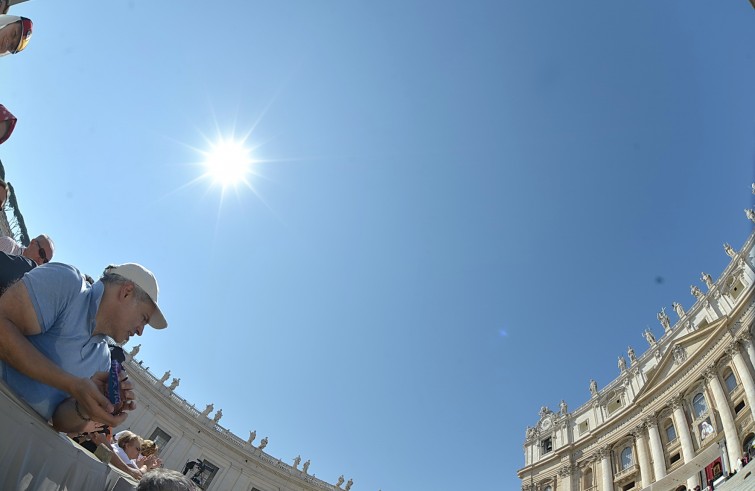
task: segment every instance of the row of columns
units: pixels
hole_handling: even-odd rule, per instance
[[[657,420],[649,416],[633,433],[643,488],[667,475],[664,451]],[[706,383],[712,393],[715,406],[721,418],[726,443],[728,462],[735,463],[740,456],[741,444],[727,395],[718,377],[714,365],[706,369],[703,375]],[[742,344],[755,367],[755,348],[749,335],[740,341],[732,343],[726,351],[731,358],[743,387],[747,404],[755,417],[755,381],[740,348]],[[692,435],[683,409],[681,395],[669,400],[669,405],[672,409],[672,419],[680,442],[683,462],[690,462],[695,456]],[[605,448],[599,451],[601,471],[601,491],[614,491],[610,449]],[[697,475],[688,480],[687,487],[692,490],[698,483]],[[647,427],[650,453],[646,452],[646,443],[643,428]],[[654,481],[651,477],[651,456]]]

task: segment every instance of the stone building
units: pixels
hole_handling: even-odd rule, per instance
[[[165,466],[172,469],[183,470],[187,462],[200,460],[205,468],[197,478],[203,490],[299,491],[335,491],[351,489],[352,481],[345,482],[342,475],[335,484],[330,484],[309,473],[309,460],[302,462],[301,456],[292,457],[285,462],[266,453],[264,449],[268,441],[267,437],[251,434],[246,440],[237,436],[221,425],[222,411],[211,404],[200,410],[174,392],[181,381],[175,377],[169,384],[170,371],[158,379],[136,359],[138,349],[127,356],[126,371],[137,388],[139,396],[137,408],[117,431],[128,429],[144,437],[155,441],[161,447],[160,454]]]
[[[732,259],[717,281],[703,272],[699,286],[690,287],[695,303],[687,312],[675,301],[669,316],[664,309],[657,316],[665,332],[657,341],[649,330],[645,331],[646,351],[628,348],[627,358],[619,357],[617,378],[601,389],[591,380],[588,402],[570,412],[563,401],[557,413],[543,406],[536,424],[526,430],[524,446],[524,467],[517,471],[524,491],[577,491],[684,490],[707,485],[709,479],[721,482],[725,473],[733,471],[744,454],[750,452],[755,441],[755,426],[752,409],[755,405],[755,347],[752,342],[755,325],[755,237],[753,233],[738,252],[725,243],[724,250]]]

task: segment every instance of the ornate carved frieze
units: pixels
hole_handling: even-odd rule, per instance
[[[725,351],[727,355],[733,359],[733,358],[739,354],[739,347],[737,342],[733,341],[726,347]]]
[[[667,401],[668,406],[673,410],[675,410],[681,407],[683,398],[681,394],[677,394],[673,396]]]
[[[716,372],[715,365],[710,365],[704,370],[702,374],[704,379],[705,379],[706,383],[708,383],[716,377]]]
[[[644,434],[645,428],[644,424],[640,424],[631,430],[630,433],[635,440],[644,438]]]
[[[672,352],[674,359],[674,364],[679,365],[683,363],[687,358],[687,354],[685,349],[681,344],[676,344],[673,349]]]
[[[751,344],[753,342],[753,338],[751,334],[747,331],[746,330],[741,332],[737,335],[737,340],[742,344],[746,346],[747,344]],[[740,325],[742,324],[740,323],[736,323]]]

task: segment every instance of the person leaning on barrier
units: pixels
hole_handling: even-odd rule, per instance
[[[5,143],[11,135],[16,125],[17,119],[14,115],[1,104],[0,105],[0,144]],[[3,181],[3,187],[6,192],[4,199],[0,200],[0,203],[4,204],[7,197],[8,188],[7,184]]]
[[[0,251],[0,296],[11,286],[15,283],[27,272],[32,270],[37,266],[35,262],[24,256],[10,255]]]
[[[32,260],[38,265],[47,264],[52,258],[55,250],[53,241],[45,233],[30,240],[30,245],[26,247],[21,246],[16,240],[11,237],[5,236],[0,236],[0,252],[12,255],[22,255]]]
[[[15,54],[21,51],[27,46],[32,34],[32,22],[29,18],[0,14],[0,57],[11,54]]]
[[[110,363],[109,341],[124,344],[132,335],[141,335],[146,324],[158,329],[167,328],[167,323],[157,304],[158,286],[154,275],[141,265],[130,263],[106,268],[100,280],[90,285],[76,267],[60,263],[51,263],[32,270],[0,296],[0,374],[7,385],[60,432],[84,432],[96,422],[114,427],[124,422],[127,416],[124,412],[113,415],[114,407],[105,395]],[[124,379],[122,386],[125,412],[134,409],[132,385],[122,371]]]
[[[162,468],[157,468],[144,474],[137,487],[137,491],[196,491],[197,487],[190,480],[180,473],[176,471]]]

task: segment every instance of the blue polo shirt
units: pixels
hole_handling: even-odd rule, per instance
[[[27,289],[41,328],[41,334],[26,337],[41,353],[66,372],[78,377],[89,377],[98,371],[107,371],[110,365],[109,337],[102,335],[93,335],[96,314],[104,292],[104,284],[99,281],[89,286],[84,277],[75,267],[60,263],[48,263],[25,274],[22,280]],[[69,394],[41,383],[22,374],[6,363],[0,361],[0,371],[4,380],[15,392],[41,415],[49,420],[57,407]]]

